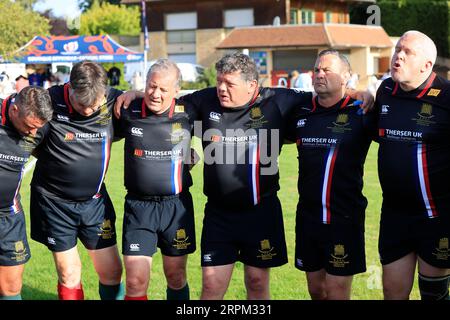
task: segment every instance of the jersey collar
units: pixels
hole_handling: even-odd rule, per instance
[[[436,77],[436,73],[434,72],[432,72],[428,79],[417,88],[411,91],[414,91],[412,92],[419,91],[419,92],[416,96],[417,99],[419,99],[423,97],[428,91],[430,88]],[[403,91],[400,87],[398,82],[395,82],[395,84],[394,88],[392,92],[392,95],[396,95],[398,91],[399,90],[403,92]]]
[[[339,104],[341,102],[339,109],[342,109],[346,107],[351,99],[350,96],[344,96],[338,103],[331,107],[332,108],[333,108]],[[320,104],[318,102],[318,96],[316,95],[317,96],[313,96],[312,101],[313,109],[310,111],[312,112],[316,111],[318,104],[320,107]]]

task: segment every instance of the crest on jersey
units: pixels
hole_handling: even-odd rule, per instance
[[[259,120],[263,118],[264,117],[260,108],[256,106],[254,107],[252,107],[250,111],[250,118],[253,120]]]
[[[264,120],[264,116],[259,106],[254,106],[250,109],[249,118],[250,118],[250,122],[245,125],[248,127],[254,129],[262,128],[268,121]]]
[[[171,137],[171,141],[173,144],[177,144],[183,140],[184,134],[183,130],[182,125],[181,123],[173,123],[172,126]]]
[[[427,103],[423,103],[420,110],[417,114],[417,118],[414,118],[411,120],[416,121],[417,125],[424,126],[430,126],[430,125],[435,123],[436,122],[431,120],[435,117],[433,114],[433,107],[431,104]]]

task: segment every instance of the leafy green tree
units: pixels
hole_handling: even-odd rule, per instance
[[[399,36],[409,30],[417,30],[423,32],[432,38],[436,44],[439,56],[450,57],[450,1],[444,0],[431,0],[427,1],[421,0],[378,0],[376,4],[380,8],[381,14],[381,25],[390,36]],[[366,24],[368,16],[366,9],[369,5],[374,5],[371,3],[355,4],[351,7],[350,16],[351,23],[362,24]]]
[[[79,7],[83,12],[91,8],[94,2],[96,2],[96,0],[78,0],[78,5]],[[118,5],[120,4],[121,0],[99,0],[100,3],[108,3]],[[21,0],[24,1],[28,1],[26,0]]]
[[[128,7],[110,4],[106,1],[102,3],[94,1],[90,9],[85,12],[81,15],[79,34],[88,35],[93,35],[108,34],[121,35],[136,36],[140,34],[140,15],[139,8],[136,6]]]
[[[37,3],[43,1],[41,0],[14,0],[15,3],[19,4],[23,7],[28,10],[32,10],[33,6]]]
[[[19,3],[13,3],[9,0],[0,0],[0,27],[0,55],[5,59],[11,58],[14,54],[14,52],[31,40],[35,35],[48,35],[50,27],[48,20],[40,15],[40,14],[26,9]]]

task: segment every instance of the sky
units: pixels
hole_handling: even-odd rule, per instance
[[[63,17],[68,16],[73,18],[79,15],[80,11],[78,7],[77,0],[41,0],[34,6],[34,10],[42,12],[48,9],[52,9],[55,16],[59,17]]]

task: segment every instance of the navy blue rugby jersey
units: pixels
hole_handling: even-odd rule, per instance
[[[0,213],[9,213],[13,214],[21,211],[20,198],[19,192],[24,170],[24,164],[28,161],[31,154],[34,149],[43,140],[43,133],[45,130],[45,126],[37,131],[36,136],[23,136],[15,129],[8,116],[9,107],[13,104],[16,94],[4,99],[0,99],[1,106],[0,121],[0,175],[1,179],[0,188]]]
[[[373,112],[364,115],[360,107],[353,104],[355,100],[345,97],[333,106],[327,108],[320,106],[317,97],[311,97],[309,103],[298,107],[289,127],[288,139],[297,142],[299,169],[298,183],[299,199],[299,214],[303,215],[308,218],[328,225],[337,219],[344,221],[352,221],[358,223],[363,223],[367,201],[362,192],[364,163],[375,129],[377,115]]]
[[[410,215],[421,215],[431,217],[450,214],[450,82],[432,73],[430,77],[417,89],[407,92],[403,91],[398,84],[390,78],[382,82],[377,92],[376,105],[379,121],[379,148],[378,163],[379,177],[383,193],[383,205]]]
[[[191,125],[186,104],[179,101],[174,100],[168,110],[160,115],[152,113],[145,105],[143,98],[132,101],[128,109],[122,111],[119,128],[116,133],[120,137],[125,137],[124,153],[125,173],[124,180],[126,189],[134,196],[144,199],[149,196],[163,196],[179,194],[183,190],[187,191],[192,184],[192,180],[186,160],[190,160]]]
[[[262,88],[256,91],[254,97],[245,106],[233,108],[225,108],[221,106],[215,88],[207,88],[181,98],[195,105],[196,119],[201,121],[201,130],[198,129],[198,122],[194,127],[194,134],[201,137],[204,151],[204,192],[208,199],[226,207],[246,207],[259,204],[262,198],[275,194],[279,189],[279,177],[277,160],[283,143],[288,118],[292,115],[294,108],[307,100],[309,95],[303,92],[298,92],[290,89],[272,88]]]
[[[103,183],[107,170],[110,157],[111,145],[113,137],[113,122],[115,118],[112,113],[113,107],[116,99],[122,92],[112,88],[108,88],[103,105],[93,114],[87,117],[81,115],[75,111],[69,99],[69,86],[65,85],[55,86],[49,89],[54,111],[53,118],[49,123],[48,131],[44,141],[37,150],[38,159],[31,184],[35,188],[48,196],[75,201],[84,201],[97,196]]]

